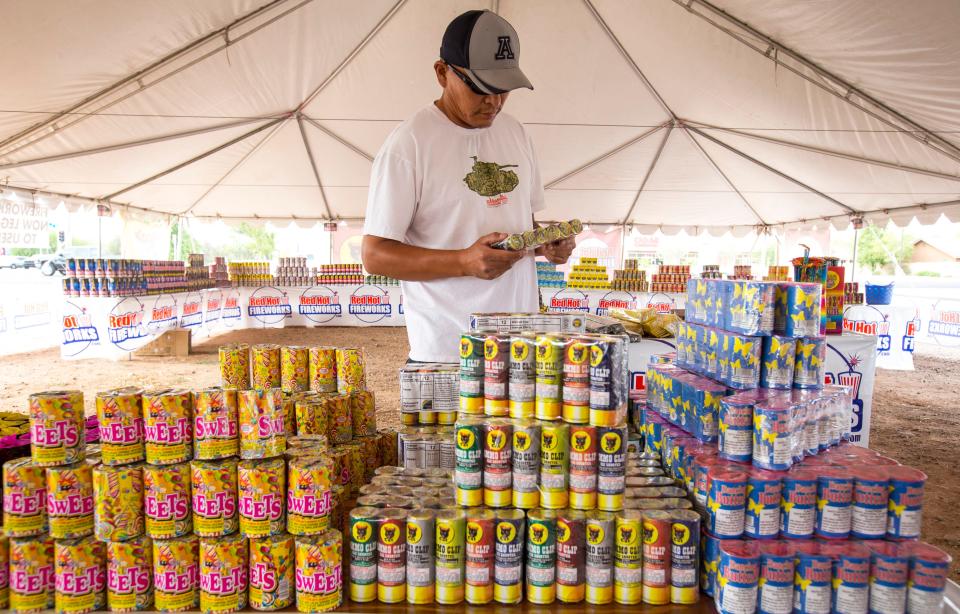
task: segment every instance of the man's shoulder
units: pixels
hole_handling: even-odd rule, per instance
[[[396,126],[385,139],[381,151],[394,153],[405,152],[409,153],[410,149],[416,147],[416,143],[423,138],[424,132],[430,130],[431,124],[435,121],[430,107],[424,107],[413,115]]]

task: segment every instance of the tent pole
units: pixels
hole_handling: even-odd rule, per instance
[[[672,120],[667,121],[649,130],[634,138],[629,140],[570,171],[559,177],[552,180],[544,185],[544,189],[550,189],[568,179],[615,155],[640,142],[664,128],[672,126]]]
[[[620,227],[621,244],[620,247],[620,263],[619,261],[620,268],[624,268],[625,256],[625,245],[627,238],[626,228],[626,224],[622,223],[621,222]]]
[[[668,127],[663,139],[657,149],[631,205],[621,222],[622,224],[626,224],[630,220],[641,195],[658,162],[668,140],[672,132],[673,127],[672,123]]]
[[[357,146],[334,132],[325,127],[315,120],[306,116],[301,114],[301,118],[305,120],[319,130],[339,143],[370,162],[374,161],[374,157]]]
[[[859,238],[859,229],[854,225],[854,231],[853,252],[852,256],[851,277],[851,281],[855,281],[856,277],[857,253],[858,244]]]
[[[324,208],[329,218],[333,219],[333,215],[323,186],[317,164],[308,140],[306,133],[302,116],[297,116],[297,123],[305,150],[313,172]]]

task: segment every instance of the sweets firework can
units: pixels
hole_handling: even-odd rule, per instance
[[[253,389],[262,390],[267,390],[280,387],[281,383],[280,354],[280,346],[272,344],[258,344],[251,347],[250,357],[252,375],[251,382]]]
[[[374,394],[368,391],[356,391],[349,396],[352,421],[352,433],[353,437],[368,437],[376,435],[377,429],[376,406]]]
[[[484,379],[483,383],[484,393],[484,414],[492,416],[507,416],[509,412],[508,399],[510,340],[508,336],[495,334],[488,334],[484,340]]]
[[[193,534],[166,540],[153,540],[153,563],[154,604],[157,611],[166,612],[177,612],[195,610],[199,605],[199,539]]]
[[[239,526],[240,533],[249,538],[258,538],[281,533],[285,531],[284,501],[286,470],[284,458],[275,458],[262,460],[244,460],[238,464]]]
[[[532,418],[534,414],[536,394],[536,388],[535,335],[524,333],[510,337],[510,352],[508,381],[509,412],[511,419]]]
[[[48,536],[9,538],[9,601],[10,611],[16,614],[34,613],[53,608],[55,604],[55,577],[54,540]]]
[[[225,389],[244,390],[250,388],[250,348],[245,344],[219,346],[219,359],[221,378],[221,386]]]
[[[116,612],[131,612],[152,609],[154,602],[154,593],[152,577],[153,569],[153,542],[149,537],[141,536],[125,542],[109,542],[105,543],[107,567],[107,609]]]
[[[597,464],[598,468],[597,483],[597,505],[598,509],[609,511],[616,511],[622,509],[624,500],[626,461],[627,427],[622,425],[612,427],[600,427],[596,428],[597,442]]]
[[[105,544],[91,536],[62,540],[56,540],[54,546],[55,568],[55,608],[58,614],[83,614],[93,611],[103,609],[106,604],[106,559]]]
[[[337,393],[336,348],[319,346],[308,348],[308,366],[309,384],[310,390],[321,393]]]
[[[406,602],[412,604],[429,604],[434,602],[435,588],[435,511],[427,509],[417,509],[408,513],[406,521]]]
[[[557,513],[552,510],[538,508],[529,512],[527,522],[526,559],[526,586],[527,600],[532,604],[545,605],[553,603],[556,598],[557,522]]]
[[[642,525],[642,536],[643,540],[642,555],[642,601],[647,604],[654,605],[662,605],[670,602],[671,533],[672,527],[672,517],[670,512],[662,510],[644,511]]]
[[[48,531],[46,476],[44,468],[33,462],[31,458],[24,457],[11,460],[3,464],[3,533],[9,537],[24,537],[43,534]]]
[[[597,452],[598,444],[596,427],[585,425],[572,425],[570,429],[569,454],[569,506],[575,509],[587,510],[594,509],[597,503]]]
[[[538,420],[558,420],[562,414],[562,384],[564,349],[564,340],[554,335],[538,335],[536,339],[535,352],[535,388],[536,392],[535,407],[535,415]]]
[[[94,532],[94,515],[93,466],[82,461],[73,465],[46,468],[47,498],[46,504],[49,524],[49,535],[55,539],[67,539],[87,536]]]
[[[353,437],[353,420],[348,396],[342,396],[330,397],[328,400],[328,419],[329,429],[327,434],[330,445],[335,445],[349,443]]]
[[[614,577],[614,598],[616,603],[624,605],[635,605],[640,603],[642,598],[642,559],[643,549],[642,516],[640,510],[623,510],[616,513],[615,524]]]
[[[40,466],[55,466],[71,464],[83,460],[86,442],[85,437],[85,421],[83,395],[81,391],[70,390],[66,391],[50,391],[31,394],[28,401],[31,426],[31,452],[33,461]]]
[[[367,603],[375,600],[377,591],[377,550],[380,518],[378,509],[367,507],[358,507],[351,510],[349,517],[350,549],[349,570],[350,583],[349,592],[351,601],[358,603]]]
[[[673,510],[672,515],[671,546],[671,561],[670,578],[671,582],[670,601],[675,604],[689,604],[696,603],[699,599],[699,586],[698,577],[699,571],[700,515],[692,510]]]
[[[539,491],[538,486],[540,470],[540,448],[541,434],[540,423],[533,419],[519,419],[513,421],[512,452],[512,503],[513,507],[524,509],[533,509],[539,506]]]
[[[318,395],[312,395],[299,398],[295,402],[295,423],[299,436],[312,435],[321,435],[325,437],[329,435],[329,426],[328,405],[329,399]],[[291,444],[288,440],[288,449]]]
[[[237,391],[232,389],[208,388],[196,392],[195,397],[194,426],[194,458],[200,460],[213,460],[235,456],[239,453],[238,402]]]
[[[293,535],[314,535],[323,533],[330,528],[331,489],[333,485],[333,462],[327,455],[293,457],[288,463],[287,496],[287,531]]]
[[[556,592],[557,600],[566,603],[577,603],[584,600],[586,589],[585,567],[586,563],[586,535],[585,531],[586,513],[580,510],[572,509],[567,509],[557,512],[556,529],[556,555],[557,559],[556,570]]]
[[[341,532],[333,529],[319,536],[304,536],[296,539],[296,604],[299,612],[325,612],[338,608],[342,603],[342,551],[343,541]]]
[[[94,525],[96,538],[102,541],[125,541],[142,535],[145,527],[143,470],[141,465],[110,466],[100,465],[93,468]]]
[[[734,540],[727,540],[720,543],[720,554],[717,575],[717,590],[715,599],[718,611],[724,614],[731,614],[756,611],[760,572],[760,550],[757,542]],[[829,612],[829,602],[825,612]]]
[[[294,602],[295,590],[294,568],[296,551],[294,538],[286,533],[277,535],[249,540],[249,604],[252,609],[260,611],[277,611],[291,606]]]
[[[505,509],[495,511],[494,582],[494,599],[501,604],[516,604],[522,600],[523,591],[522,586],[525,534],[525,513],[518,509]]]
[[[144,423],[142,408],[142,390],[130,387],[96,393],[96,409],[101,449],[102,464],[111,466],[128,464],[145,460]]]
[[[484,379],[485,375],[484,354],[485,335],[466,332],[461,335],[459,345],[460,367],[459,389],[460,409],[461,414],[480,414],[484,413],[485,402],[484,397]]]
[[[341,396],[353,392],[366,390],[365,365],[364,351],[360,348],[336,348],[337,391]]]
[[[286,393],[302,392],[310,389],[309,348],[302,346],[283,346],[280,351],[281,381],[280,387]]]
[[[245,608],[247,604],[248,545],[245,536],[233,535],[201,539],[199,545],[199,588],[200,610],[206,614],[217,612],[234,612]]]
[[[481,505],[483,501],[482,479],[483,475],[483,451],[485,436],[484,420],[467,415],[458,420],[454,428],[456,441],[455,460],[456,464],[455,477],[457,503],[464,506],[474,506]]]
[[[568,502],[569,472],[569,425],[562,423],[551,423],[545,422],[541,424],[540,459],[540,501],[542,507],[550,509],[560,509],[566,507]]]
[[[165,389],[144,392],[142,397],[145,426],[145,458],[147,463],[154,465],[167,465],[179,463],[192,459],[192,419],[193,401],[191,392],[183,390]]]
[[[273,458],[283,454],[286,448],[285,416],[283,394],[279,388],[265,390],[261,389],[238,391],[239,405],[238,413],[240,429],[240,458],[245,459]]]
[[[508,507],[512,500],[512,422],[505,418],[496,418],[485,421],[484,429],[483,452],[483,496],[484,504],[489,507]]]
[[[154,539],[171,539],[189,534],[192,530],[191,503],[191,467],[189,463],[181,463],[176,465],[160,466],[144,465],[143,470],[145,526],[146,535]]]
[[[223,459],[212,461],[192,461],[191,466],[193,529],[195,534],[201,537],[217,537],[234,533],[239,528],[238,501],[237,465],[236,459]]]
[[[435,599],[438,604],[450,605],[461,603],[464,599],[465,539],[466,527],[466,515],[461,508],[439,509],[436,519],[436,554],[435,565],[436,580]]]

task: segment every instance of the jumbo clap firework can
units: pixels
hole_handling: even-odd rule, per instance
[[[526,593],[528,602],[539,605],[549,605],[556,600],[556,557],[557,513],[553,510],[539,508],[528,513],[526,550]]]
[[[485,335],[466,332],[461,335],[459,345],[460,367],[460,385],[459,389],[460,409],[461,414],[484,414],[485,401],[484,396],[484,379],[485,375],[484,354]]]
[[[484,379],[483,383],[484,393],[484,414],[492,416],[507,416],[509,412],[507,390],[509,378],[509,353],[510,344],[509,335],[487,334],[484,340]]]
[[[316,392],[325,393],[337,393],[336,349],[332,347],[310,347],[308,351],[309,375],[310,389]]]
[[[142,390],[131,387],[96,393],[96,407],[102,459],[102,464],[111,466],[128,464],[145,460],[144,433],[144,422],[142,410]]]
[[[850,537],[852,518],[852,504],[854,480],[852,474],[846,469],[838,467],[824,467],[819,471],[817,493],[817,506],[815,526],[815,532],[818,537],[826,539],[846,539]]]
[[[288,462],[287,497],[287,531],[294,535],[305,535],[324,533],[330,526],[331,489],[333,485],[333,464],[330,458],[324,455],[293,457]]]
[[[234,533],[239,528],[238,503],[237,465],[236,459],[222,459],[213,461],[192,461],[191,468],[193,532],[201,537],[216,537]]]
[[[796,339],[782,336],[763,337],[763,345],[761,363],[760,388],[787,390],[792,389],[794,376],[796,353]]]
[[[121,466],[98,465],[93,470],[94,524],[96,538],[102,541],[125,541],[142,535],[144,531],[144,487],[142,466],[136,464]]]
[[[794,589],[794,612],[805,614],[825,613],[831,611],[833,568],[833,562],[831,556],[821,553],[818,544],[811,542],[797,545],[805,547],[797,549],[796,556],[796,565]]]
[[[588,604],[603,605],[613,602],[614,589],[613,566],[615,534],[615,518],[614,513],[596,510],[586,512],[587,517],[585,528],[586,544],[585,542],[586,562],[585,572],[586,580],[586,593],[585,598]]]
[[[947,553],[929,544],[923,543],[916,543],[909,546],[911,556],[909,569],[907,607],[907,614],[919,614],[927,612],[936,612],[943,602],[943,598],[950,564],[953,560]]]
[[[781,522],[780,533],[781,537],[789,539],[809,539],[813,536],[816,518],[817,478],[815,473],[805,469],[792,468],[784,477],[782,487],[781,510]]]
[[[493,601],[494,591],[495,556],[495,514],[493,510],[478,508],[467,511],[466,519],[465,550],[465,601],[473,605],[484,605]]]
[[[377,554],[380,518],[380,510],[370,507],[356,507],[349,513],[350,549],[350,578],[349,593],[351,601],[358,603],[367,603],[375,600],[377,593]]]
[[[562,414],[562,376],[564,340],[556,335],[538,335],[536,339],[535,354],[536,395],[535,406],[535,415],[538,420],[558,420]]]
[[[712,534],[719,538],[737,538],[742,535],[744,527],[746,492],[748,475],[744,470],[734,467],[717,465],[710,468],[708,472],[707,522],[706,529]]]
[[[866,465],[851,466],[854,482],[851,525],[851,534],[854,539],[883,539],[886,535],[889,494],[889,478],[885,468]]]
[[[53,608],[55,603],[55,575],[54,540],[46,534],[42,536],[10,538],[9,543],[9,601],[10,611],[16,614],[36,613]]]
[[[718,589],[715,598],[717,609],[720,614],[749,614],[755,612],[757,608],[758,589],[760,566],[760,554],[758,542],[731,540],[720,544],[720,559],[718,569]]]
[[[286,470],[284,458],[274,458],[261,460],[244,460],[239,463],[237,472],[238,478],[239,512],[240,516],[239,527],[240,533],[249,538],[258,538],[281,533],[285,530],[284,501]]]
[[[696,603],[699,599],[699,563],[700,527],[701,517],[696,511],[679,509],[672,511],[671,550],[671,568],[670,575],[671,581],[670,598],[672,604],[689,604]]]
[[[625,485],[627,426],[616,426],[614,427],[600,427],[596,428],[597,442],[598,475],[597,480],[597,509],[609,511],[617,511],[623,508]]]
[[[164,467],[147,465],[143,466],[145,533],[153,539],[169,539],[189,534],[192,530],[191,503],[191,467],[188,462]]]
[[[221,377],[221,386],[225,389],[244,390],[250,388],[250,349],[245,343],[219,346],[219,361]]]
[[[24,537],[43,534],[48,530],[46,480],[45,469],[33,462],[31,458],[24,457],[11,460],[3,464],[3,533],[9,537]]]
[[[541,424],[540,461],[540,499],[541,507],[549,509],[560,509],[567,507],[568,501],[569,475],[569,424],[544,422]]]
[[[510,605],[519,603],[522,599],[523,592],[522,587],[525,534],[525,515],[523,511],[518,509],[496,510],[494,582],[494,598],[498,603]]]
[[[293,605],[295,594],[294,568],[296,551],[294,538],[286,533],[267,537],[249,540],[249,605],[252,609],[260,611],[277,611]]]
[[[164,612],[178,612],[196,610],[199,605],[199,538],[191,534],[167,540],[153,540],[153,562],[154,604],[157,611]]]
[[[641,603],[642,593],[642,555],[643,549],[642,516],[640,510],[621,510],[616,513],[615,527],[614,574],[614,600],[620,605],[635,605]]]
[[[643,513],[642,529],[643,543],[642,562],[642,602],[651,605],[662,605],[670,602],[670,582],[672,517],[669,511],[662,510],[650,510]]]
[[[556,555],[557,559],[556,570],[556,590],[557,600],[566,603],[578,603],[584,600],[586,591],[586,580],[585,576],[586,560],[586,542],[585,525],[587,517],[584,511],[573,509],[564,509],[557,512],[556,531]]]
[[[513,421],[512,480],[512,506],[523,509],[533,509],[539,506],[539,491],[538,486],[540,470],[540,452],[541,432],[540,423],[533,419],[519,419]]]
[[[505,418],[495,418],[486,421],[484,428],[483,463],[483,500],[485,505],[489,507],[508,507],[512,500],[512,421]]]
[[[368,391],[356,391],[349,395],[352,423],[352,431],[353,437],[370,437],[376,435],[377,430],[376,409],[374,394]]]
[[[467,506],[474,506],[481,505],[483,501],[483,489],[482,485],[483,471],[483,444],[485,437],[485,429],[482,419],[467,415],[460,418],[454,427],[456,442],[456,460],[455,479],[457,504]]]
[[[536,343],[535,336],[531,333],[522,333],[510,337],[509,381],[508,390],[510,417],[515,419],[530,418],[534,417],[536,393]]]
[[[82,392],[69,390],[34,393],[29,396],[29,410],[31,425],[31,450],[33,461],[40,466],[54,466],[71,464],[84,459],[85,437],[85,423],[83,397]]]
[[[910,467],[900,466],[891,466],[886,469],[890,480],[889,493],[887,538],[898,540],[919,538],[921,530],[924,487],[927,476],[921,471]]]
[[[746,490],[746,506],[745,511],[744,534],[747,538],[764,540],[769,539],[775,539],[779,536],[780,526],[782,487],[782,475],[758,469],[752,469],[749,473]]]
[[[757,610],[762,614],[791,614],[793,610],[793,595],[795,564],[795,558],[792,546],[788,543],[775,540],[758,541],[760,553],[760,571],[759,586],[757,598]]]
[[[262,389],[238,391],[239,403],[238,413],[240,428],[240,458],[245,459],[270,458],[282,455],[286,448],[286,434],[282,391],[278,388],[266,390]]]
[[[206,614],[217,612],[234,612],[245,608],[247,604],[247,590],[248,548],[247,539],[239,534],[201,539],[199,545],[199,590],[200,610]]]
[[[55,567],[55,609],[58,614],[83,614],[93,611],[103,609],[106,604],[106,556],[104,543],[91,536],[72,539],[56,540],[54,545]]]
[[[616,426],[625,422],[627,398],[625,387],[625,376],[626,355],[625,343],[618,337],[604,336],[590,344],[590,402],[589,423],[595,426]]]
[[[252,388],[258,390],[267,390],[280,387],[281,383],[280,354],[280,347],[273,344],[259,344],[251,346],[251,366],[252,376],[251,380]]]
[[[597,496],[597,428],[586,425],[571,425],[570,430],[569,453],[569,506],[575,509],[588,510],[596,508]]]
[[[144,392],[142,397],[145,425],[145,461],[152,465],[170,465],[190,460],[192,456],[192,418],[193,402],[191,393],[184,390],[165,389]]]
[[[384,508],[381,512],[378,533],[377,560],[377,600],[382,603],[400,603],[406,599],[406,510],[398,508]]]
[[[753,414],[754,408],[753,401],[739,395],[721,398],[718,422],[719,437],[718,442],[718,455],[722,458],[736,462],[750,462],[752,458],[753,434]]]
[[[281,389],[287,393],[303,392],[310,389],[309,364],[309,348],[302,346],[283,346],[280,351]]]
[[[152,609],[154,602],[153,575],[153,542],[148,536],[141,536],[125,542],[109,542],[105,543],[107,567],[107,587],[106,591],[107,609],[116,612],[131,612]]]
[[[47,493],[46,505],[48,514],[50,536],[56,539],[64,539],[82,537],[94,533],[94,514],[93,467],[89,463],[81,461],[72,465],[56,467],[48,467],[46,471]]]
[[[465,540],[466,524],[465,511],[457,508],[447,508],[437,511],[435,544],[436,544],[435,570],[436,576],[435,599],[438,604],[449,605],[461,603],[464,599]]]
[[[562,391],[562,416],[564,421],[574,424],[586,424],[589,420],[590,388],[590,341],[586,339],[573,338],[566,341],[564,345]]]
[[[196,392],[195,397],[194,426],[194,442],[193,446],[194,458],[200,460],[212,460],[236,456],[239,451],[238,408],[237,391],[232,389],[208,388]]]
[[[336,348],[336,364],[338,388],[338,393],[342,395],[357,391],[366,390],[365,365],[364,351],[360,348]]]
[[[298,612],[325,612],[338,608],[342,603],[342,536],[339,531],[332,529],[319,536],[304,536],[296,539],[296,601]]]
[[[415,509],[408,514],[406,520],[406,602],[412,604],[433,604],[435,595],[435,511],[427,509]]]
[[[843,541],[822,543],[819,545],[820,553],[831,557],[833,572],[831,591],[832,612],[840,614],[866,614],[869,603],[869,582],[871,558],[869,549],[862,545]]]

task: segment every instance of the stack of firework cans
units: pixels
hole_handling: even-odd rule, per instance
[[[492,248],[515,251],[535,249],[544,244],[572,237],[582,232],[583,228],[582,222],[578,219],[573,219],[568,222],[560,222],[537,228],[520,233],[509,235],[500,242],[492,244]]]

